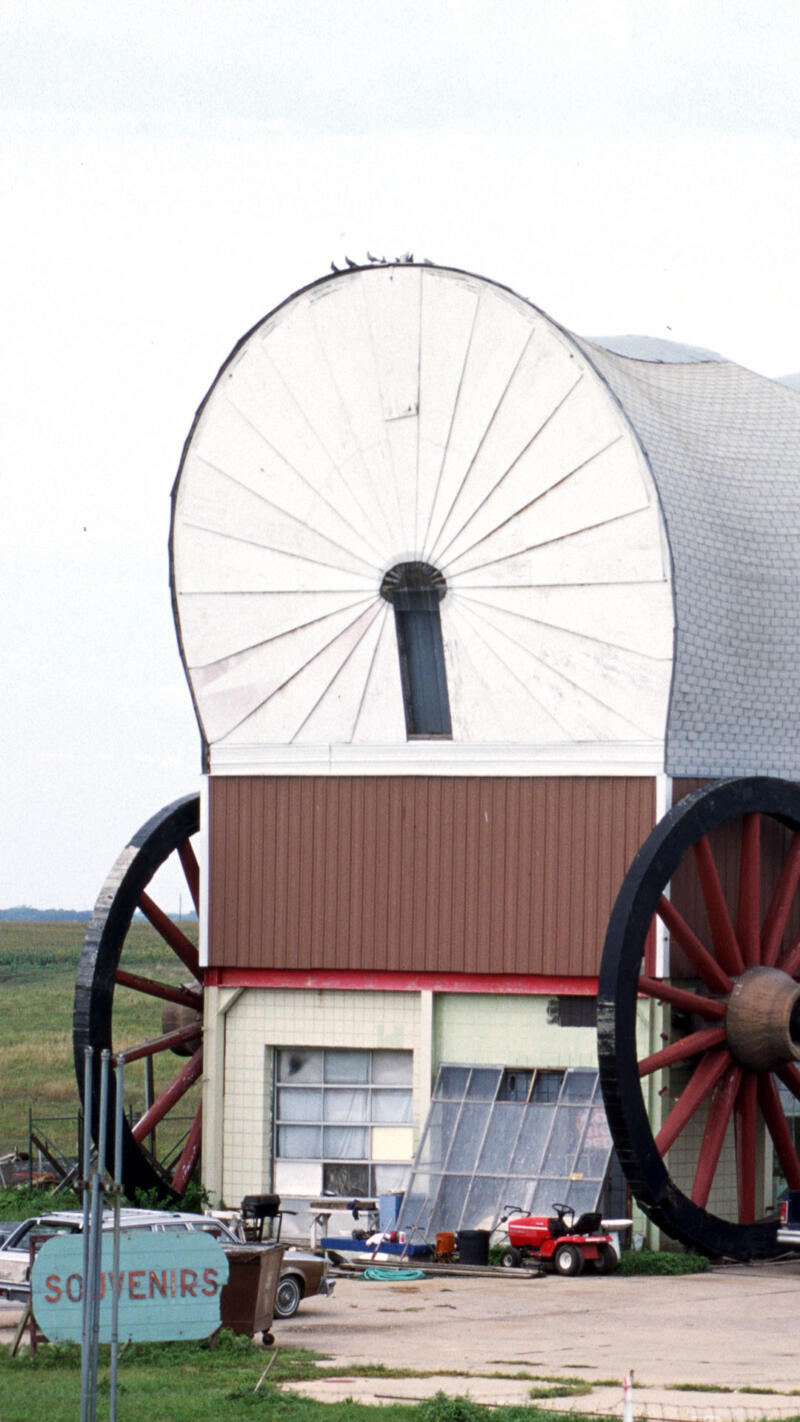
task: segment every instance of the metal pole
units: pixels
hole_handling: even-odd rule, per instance
[[[97,1166],[92,1179],[91,1217],[90,1228],[90,1260],[88,1284],[91,1290],[91,1333],[89,1383],[89,1422],[96,1422],[100,1295],[100,1285],[102,1266],[103,1195],[105,1182],[108,1100],[108,1084],[110,1053],[107,1048],[102,1050],[101,1061]]]
[[[145,1115],[149,1110],[155,1100],[154,1087],[154,1068],[152,1056],[146,1056],[145,1061]],[[156,1156],[156,1149],[155,1126],[148,1139],[148,1147],[152,1155]]]
[[[90,1294],[88,1285],[90,1249],[90,1189],[92,1100],[93,1095],[92,1046],[87,1046],[84,1051],[83,1132],[82,1171],[83,1237],[82,1306],[81,1359],[81,1422],[87,1422],[89,1382]]]
[[[122,1170],[123,1079],[124,1075],[124,1057],[120,1055],[115,1060],[115,1129],[113,1183],[114,1195],[114,1219],[111,1318],[109,1422],[116,1422],[117,1412],[117,1382],[119,1323],[120,1221],[120,1201]]]

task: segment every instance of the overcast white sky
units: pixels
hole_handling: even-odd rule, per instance
[[[0,783],[0,905],[89,907],[129,834],[162,805],[199,784],[199,739],[177,651],[169,601],[167,547],[170,490],[195,409],[235,341],[278,302],[349,255],[413,253],[509,284],[579,334],[643,332],[708,346],[768,375],[800,370],[798,235],[800,231],[800,6],[789,0],[493,0],[193,0],[189,3],[4,0],[0,84],[0,312],[0,477],[2,484]]]

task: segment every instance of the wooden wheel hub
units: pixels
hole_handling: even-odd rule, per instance
[[[800,1061],[800,985],[778,968],[758,966],[749,969],[735,981],[728,1001],[725,1023],[728,1045],[735,1060],[742,1066],[751,1071],[771,1070],[788,1062]]]
[[[202,1039],[203,1017],[202,1010],[195,1010],[183,1004],[165,1002],[162,1011],[162,1034],[168,1034],[184,1028],[196,1027],[196,1034],[188,1039],[172,1045],[171,1050],[175,1055],[191,1057],[201,1044]],[[192,985],[184,985],[190,990]]]

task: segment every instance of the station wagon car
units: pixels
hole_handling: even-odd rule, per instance
[[[0,1298],[25,1302],[29,1296],[30,1237],[80,1233],[84,1227],[82,1211],[55,1211],[50,1213],[32,1217],[18,1224],[0,1244]],[[316,1293],[327,1294],[333,1290],[333,1281],[329,1279],[325,1259],[310,1252],[290,1248],[285,1251],[275,1303],[275,1317],[282,1318],[293,1316],[303,1299]],[[119,1212],[121,1229],[145,1229],[153,1232],[202,1231],[210,1234],[223,1245],[241,1247],[242,1239],[230,1231],[222,1221],[206,1215],[154,1210],[123,1209]],[[113,1210],[103,1212],[103,1231],[112,1231],[114,1222]]]

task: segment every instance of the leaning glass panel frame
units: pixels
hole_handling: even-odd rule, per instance
[[[437,1231],[495,1227],[508,1204],[529,1212],[550,1214],[555,1200],[570,1204],[579,1212],[597,1208],[612,1152],[611,1138],[598,1093],[598,1072],[583,1068],[518,1072],[513,1069],[441,1065],[398,1223],[400,1229],[417,1228],[431,1238]],[[494,1073],[495,1098],[487,1102],[489,1073]],[[528,1087],[524,1100],[516,1077]]]

